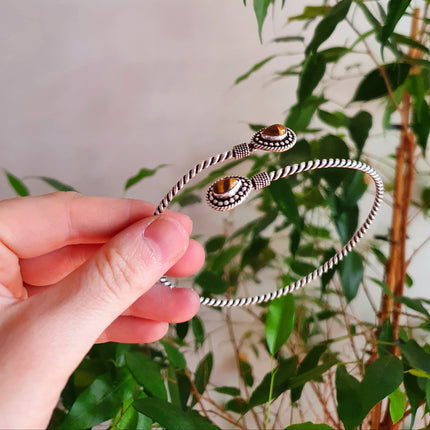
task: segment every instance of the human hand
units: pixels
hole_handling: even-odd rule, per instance
[[[169,211],[159,217],[152,217],[154,207],[147,203],[131,200],[88,197],[73,193],[56,193],[44,196],[13,199],[0,202],[0,428],[46,428],[64,385],[94,343],[111,341],[131,343],[151,342],[163,337],[170,323],[180,322],[190,319],[199,309],[199,300],[196,293],[188,289],[170,288],[160,284],[154,285],[162,275],[187,276],[197,271],[203,263],[204,253],[200,245],[189,239],[192,223],[188,217]]]

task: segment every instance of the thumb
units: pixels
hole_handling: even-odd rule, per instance
[[[134,224],[116,236],[98,251],[85,265],[63,281],[60,290],[67,290],[70,295],[68,301],[69,305],[75,308],[73,314],[80,315],[81,324],[86,324],[85,329],[88,333],[88,323],[93,326],[96,337],[114,320],[142,295],[147,291],[182,257],[188,246],[189,234],[178,219],[168,215],[163,215],[145,219]]]

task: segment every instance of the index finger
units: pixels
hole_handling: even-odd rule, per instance
[[[152,216],[155,206],[149,203],[137,200],[99,197],[91,197],[72,192],[59,192],[46,195],[5,200],[0,202],[0,242],[20,258],[32,258],[58,249],[67,245],[89,243],[100,243],[104,242],[129,225],[143,218]],[[192,228],[192,222],[188,217],[174,212],[169,213],[174,216],[183,224],[189,234]]]

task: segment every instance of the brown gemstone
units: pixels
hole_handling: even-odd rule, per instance
[[[222,196],[227,195],[231,191],[239,184],[239,180],[235,178],[225,178],[216,182],[213,189],[215,195]]]
[[[284,137],[285,137],[287,130],[283,125],[279,124],[274,124],[272,125],[267,127],[262,130],[261,135],[264,139],[273,140],[280,140]]]

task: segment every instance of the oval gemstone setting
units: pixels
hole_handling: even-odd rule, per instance
[[[271,141],[280,141],[284,139],[287,133],[287,129],[281,124],[274,124],[264,128],[261,132],[261,137],[264,139]]]
[[[242,182],[238,179],[233,177],[231,177],[221,179],[214,184],[213,189],[213,194],[217,197],[227,197],[235,194]]]

